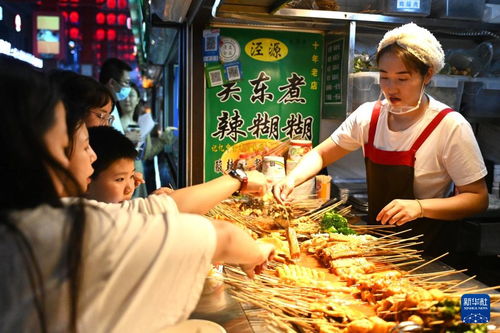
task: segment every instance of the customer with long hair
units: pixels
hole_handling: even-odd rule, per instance
[[[211,261],[239,263],[250,276],[261,268],[272,252],[272,248],[259,246],[243,231],[227,223],[207,219],[199,215],[183,214],[173,209],[163,214],[142,214],[128,211],[117,205],[112,209],[103,210],[83,200],[61,201],[61,192],[77,196],[78,183],[67,169],[69,162],[66,153],[69,142],[67,134],[65,108],[55,88],[47,77],[28,65],[4,56],[0,56],[0,99],[3,109],[0,113],[0,135],[7,158],[0,160],[0,171],[4,178],[4,185],[0,190],[0,300],[0,332],[137,332],[158,331],[187,318],[199,298]]]

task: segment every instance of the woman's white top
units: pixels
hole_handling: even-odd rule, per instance
[[[137,199],[120,204],[107,204],[84,200],[87,217],[84,262],[84,278],[80,293],[79,332],[155,332],[186,319],[195,307],[203,289],[204,281],[209,270],[216,245],[216,234],[211,222],[202,216],[180,213],[173,199],[166,195],[154,195],[144,199]],[[47,290],[47,311],[49,318],[49,332],[63,332],[67,330],[67,281],[62,279],[61,254],[65,246],[72,246],[65,241],[65,224],[72,222],[68,218],[68,208],[75,199],[65,199],[66,208],[42,206],[35,209],[20,211],[12,215],[31,243],[35,254],[40,263]],[[31,332],[36,326],[37,320],[33,313],[32,294],[26,282],[21,296],[18,291],[6,291],[9,281],[24,281],[12,271],[12,276],[2,278],[4,285],[0,291],[5,307],[0,314],[0,331]],[[20,265],[14,271],[22,273],[23,269]],[[24,322],[16,323],[24,316]],[[0,228],[0,239],[3,232]]]
[[[419,199],[444,197],[450,194],[451,184],[453,183],[459,186],[467,185],[484,177],[487,172],[480,150],[469,122],[459,112],[454,112],[447,115],[422,145],[416,153],[414,187],[415,196]],[[409,149],[424,129],[441,110],[449,107],[429,96],[429,105],[423,116],[415,123],[407,129],[400,131],[393,131],[388,128],[388,112],[384,102],[381,111],[374,140],[374,147],[389,151],[404,151]],[[375,102],[369,102],[363,104],[349,116],[331,136],[332,140],[342,148],[352,151],[364,146],[368,139],[369,128],[372,112]]]

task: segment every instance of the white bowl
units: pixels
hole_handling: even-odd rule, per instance
[[[226,333],[225,329],[217,323],[206,320],[191,319],[180,323],[178,325],[170,327],[164,333]]]

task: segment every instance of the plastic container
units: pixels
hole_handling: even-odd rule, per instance
[[[462,82],[469,78],[464,76],[448,75],[435,75],[429,84],[426,88],[426,93],[433,97],[437,100],[441,102],[446,104],[455,110],[459,111],[463,92],[463,86]]]
[[[283,156],[265,156],[263,160],[262,169],[262,173],[270,180],[273,185],[285,177],[285,164]]]
[[[498,106],[498,102],[500,99],[500,78],[474,78],[463,82],[463,91],[461,108],[461,112],[467,117],[475,117],[479,118],[484,117],[488,118],[495,117],[500,117],[500,109]]]
[[[290,146],[288,152],[288,159],[296,161],[298,161],[306,154],[311,150],[312,150],[312,142],[309,140],[291,140],[290,142]]]
[[[429,15],[431,11],[431,0],[384,0],[384,8],[383,10],[384,14],[391,15],[414,16],[420,16],[424,17]]]
[[[481,20],[483,16],[484,12],[485,0],[433,0],[432,5],[432,16],[442,18],[452,19],[469,20]]]
[[[366,102],[373,101],[377,100],[379,96],[380,92],[379,77],[379,72],[357,72],[350,75],[353,81],[353,88],[352,111],[356,110],[360,105]]]
[[[314,194],[316,190],[316,186],[315,177],[313,177],[300,185],[294,188],[293,193],[292,191],[291,197],[295,199],[295,200],[300,199],[305,199],[310,198]],[[298,160],[294,160],[288,159],[286,162],[286,174],[290,173],[296,166],[299,162]]]
[[[331,196],[331,180],[332,180],[331,176],[325,175],[318,175],[315,177],[316,191],[317,198],[320,199],[324,202],[330,200]]]

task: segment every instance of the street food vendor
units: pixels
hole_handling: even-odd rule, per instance
[[[427,30],[412,23],[388,31],[378,45],[376,59],[380,75],[381,94],[377,101],[364,103],[356,110],[325,140],[304,157],[296,168],[279,183],[274,186],[273,192],[278,200],[285,200],[294,188],[317,173],[324,167],[338,160],[350,152],[362,148],[365,160],[369,207],[368,222],[410,227],[415,234],[424,234],[424,250],[433,255],[436,236],[443,231],[444,221],[458,220],[484,211],[488,205],[488,194],[484,178],[487,173],[482,156],[470,124],[461,114],[425,93],[425,87],[444,66],[444,52],[438,40]]]

